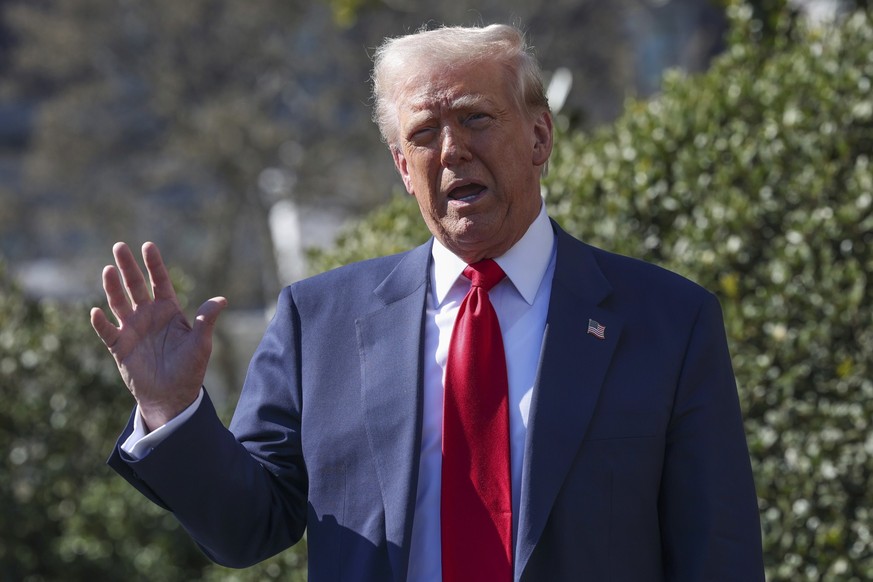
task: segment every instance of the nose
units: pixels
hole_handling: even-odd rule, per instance
[[[441,162],[444,167],[449,167],[471,159],[471,152],[467,137],[462,129],[447,126],[443,128],[441,138]]]

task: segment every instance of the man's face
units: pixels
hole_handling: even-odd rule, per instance
[[[454,253],[468,263],[502,255],[521,238],[537,215],[541,205],[539,182],[542,167],[551,152],[552,128],[550,115],[545,110],[534,118],[520,109],[514,97],[509,70],[501,63],[488,61],[450,69],[426,70],[411,79],[398,98],[399,136],[392,149],[395,164],[409,193],[416,197],[423,217],[432,234]]]

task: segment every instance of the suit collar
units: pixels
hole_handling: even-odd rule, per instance
[[[567,233],[556,223],[552,220],[552,226],[555,231],[558,248],[558,263],[555,275],[554,283],[562,287],[588,305],[598,305],[612,293],[612,286],[602,271],[594,255],[592,247],[576,239]]]
[[[599,396],[602,384],[621,333],[622,318],[607,307],[605,301],[612,292],[611,286],[599,267],[592,248],[568,235],[555,224],[557,239],[556,265],[536,385],[531,408],[532,412],[526,444],[516,551],[515,576],[519,579],[545,527],[555,501],[585,436]],[[605,336],[602,340],[588,333],[589,319],[606,326]]]
[[[429,242],[405,254],[395,268],[373,292],[383,306],[355,321],[361,365],[361,395],[369,443],[376,467],[385,513],[385,525],[389,556],[395,581],[405,580],[407,571],[418,476],[422,414],[424,313],[430,246]],[[417,322],[407,326],[401,322]]]
[[[427,276],[433,238],[427,242],[404,254],[399,262],[384,280],[375,288],[374,293],[385,305],[389,305],[421,290],[427,287]]]

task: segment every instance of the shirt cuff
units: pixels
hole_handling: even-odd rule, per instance
[[[197,410],[204,397],[204,390],[202,386],[196,400],[179,414],[165,424],[148,433],[141,415],[139,406],[136,408],[133,431],[121,445],[121,450],[134,460],[140,460],[144,458],[156,447],[173,433],[176,429],[187,421]]]

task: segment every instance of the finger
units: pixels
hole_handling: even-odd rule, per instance
[[[142,254],[151,282],[153,295],[156,300],[161,299],[165,299],[176,301],[176,295],[168,272],[163,261],[158,246],[151,242],[146,242],[142,247]]]
[[[118,339],[120,332],[108,319],[102,309],[95,307],[90,310],[90,321],[92,326],[97,334],[107,347],[112,347]]]
[[[128,246],[122,242],[118,242],[113,247],[113,253],[132,304],[134,306],[148,302],[151,298],[149,291],[146,285],[144,276]]]
[[[103,286],[107,299],[110,308],[119,323],[131,313],[132,309],[121,283],[116,267],[109,265],[104,268],[102,274]]]
[[[224,310],[227,305],[227,299],[223,297],[214,297],[203,303],[198,310],[194,322],[194,330],[199,334],[210,334],[215,324],[220,313]]]

